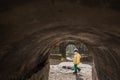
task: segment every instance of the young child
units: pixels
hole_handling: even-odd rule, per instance
[[[76,47],[74,50],[74,57],[73,61],[74,65],[74,70],[76,70],[72,73],[77,74],[77,70],[80,71],[82,69],[78,68],[78,64],[80,63],[81,54],[80,56],[78,49]]]

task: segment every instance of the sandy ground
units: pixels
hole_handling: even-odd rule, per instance
[[[81,63],[78,65],[81,70],[81,71],[77,73],[77,76],[73,74],[74,70],[65,68],[62,68],[62,66],[66,66],[73,67],[73,63],[71,62],[61,62],[60,64],[56,65],[50,65],[49,80],[92,80],[92,66],[91,66],[87,64],[83,64]]]

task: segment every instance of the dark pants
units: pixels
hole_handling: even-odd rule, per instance
[[[79,68],[78,69],[78,64],[74,64],[74,69],[76,72]]]

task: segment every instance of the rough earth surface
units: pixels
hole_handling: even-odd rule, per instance
[[[65,68],[63,68],[61,67],[66,66],[73,67],[73,63],[71,62],[61,62],[60,64],[56,65],[50,65],[49,80],[92,80],[92,66],[88,64],[85,64],[81,63],[78,65],[81,70],[81,71],[76,74],[78,75],[73,74],[74,70]]]

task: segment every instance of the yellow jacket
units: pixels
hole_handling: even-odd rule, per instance
[[[81,55],[77,52],[75,52],[74,55],[73,63],[75,64],[79,64],[80,62]]]

